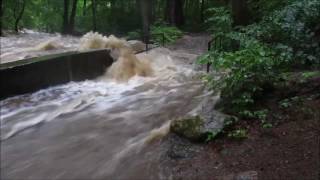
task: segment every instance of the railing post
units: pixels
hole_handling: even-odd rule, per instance
[[[208,53],[210,51],[212,46],[212,42],[215,42],[215,39],[211,39],[208,43]],[[209,73],[210,69],[211,63],[207,63],[207,73]],[[214,45],[215,49],[216,47],[215,48],[216,44],[216,42]]]
[[[163,32],[162,34],[162,44],[163,48],[165,44],[165,36]]]
[[[146,39],[146,52],[150,51],[149,50],[149,45],[148,47],[149,42],[149,38],[147,34]]]
[[[149,39],[148,35],[143,35],[143,40],[145,44],[145,49],[147,53],[149,49],[148,42],[149,44]]]

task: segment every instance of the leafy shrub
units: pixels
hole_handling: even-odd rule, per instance
[[[212,8],[209,8],[206,10],[206,14],[210,17],[204,21],[207,24],[208,28],[207,30],[217,37],[218,36],[223,36],[227,33],[231,32],[232,28],[232,20],[230,11],[227,8],[223,7],[216,7]]]
[[[319,43],[317,42],[317,38],[315,38],[315,32],[319,25],[320,13],[320,1],[316,0],[303,0],[299,1],[295,1],[289,5],[285,6],[283,9],[275,11],[268,16],[264,17],[261,22],[257,24],[253,24],[243,29],[246,34],[272,46],[276,48],[279,47],[288,47],[292,49],[293,55],[292,57],[296,60],[295,64],[314,64],[319,65],[320,51]]]
[[[221,91],[222,96],[233,109],[237,113],[244,112],[249,107],[254,104],[255,99],[262,91],[271,87],[273,83],[277,82],[280,77],[278,74],[289,69],[294,65],[312,65],[319,66],[320,52],[319,44],[316,40],[314,31],[319,23],[320,15],[320,1],[316,0],[304,0],[300,1],[296,0],[283,8],[275,11],[261,20],[261,22],[250,25],[246,27],[239,28],[239,31],[229,31],[226,25],[233,21],[226,19],[231,17],[227,15],[228,11],[218,8],[214,9],[215,14],[221,17],[212,17],[207,22],[211,23],[213,29],[211,32],[218,34],[227,39],[238,42],[238,49],[231,51],[226,51],[226,49],[214,49],[198,59],[199,62],[204,64],[211,63],[216,71],[219,72],[219,76],[214,76],[210,75],[205,79],[212,88]],[[217,28],[218,24],[222,25],[221,28]]]
[[[236,139],[242,139],[247,138],[248,134],[247,136],[247,130],[245,129],[237,129],[235,130],[234,130],[228,133],[228,137]]]
[[[259,42],[254,40],[250,41],[249,40],[244,43],[246,44],[241,44],[239,50],[233,52],[213,51],[200,59],[200,62],[206,63],[210,62],[216,70],[220,70],[219,78],[208,78],[208,82],[211,87],[217,91],[222,90],[222,98],[229,99],[234,108],[237,108],[237,111],[241,111],[254,103],[254,96],[263,90],[266,85],[278,79],[278,67],[282,65],[282,59],[278,56],[277,52]]]
[[[140,39],[141,37],[141,31],[139,30],[134,30],[136,31],[132,31],[127,34],[126,38],[130,40],[131,39]]]
[[[178,27],[170,26],[161,25],[159,26],[151,26],[151,32],[152,40],[153,40],[158,44],[162,44],[162,39],[163,41],[162,33],[164,37],[164,42],[165,44],[169,43],[173,43],[174,42],[181,37],[182,37],[183,34],[182,31],[177,28]]]
[[[261,20],[261,18],[268,15],[275,10],[278,10],[288,4],[290,2],[287,0],[255,0],[248,0],[248,6],[253,18],[254,18],[255,22],[257,20]]]
[[[176,27],[163,25],[152,25],[151,28],[150,35],[151,33],[151,41],[152,41],[157,44],[162,44],[163,41],[166,44],[175,42],[178,38],[182,37],[183,33],[183,32]],[[141,30],[134,30],[136,31],[129,32],[127,35],[127,39],[141,39],[142,35],[142,34]]]

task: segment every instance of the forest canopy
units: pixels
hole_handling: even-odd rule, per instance
[[[2,29],[9,29],[16,30],[24,28],[34,29],[47,32],[61,32],[73,34],[84,33],[92,30],[110,34],[123,34],[141,28],[142,24],[141,18],[142,4],[146,4],[148,13],[148,19],[151,24],[161,22],[165,22],[171,25],[184,26],[191,26],[197,24],[201,24],[204,20],[204,9],[212,4],[215,1],[203,0],[152,0],[148,1],[138,0],[3,0],[2,5],[2,14],[3,18],[2,25]],[[194,29],[201,28],[201,26],[191,28]]]

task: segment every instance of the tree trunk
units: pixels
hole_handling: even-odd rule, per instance
[[[96,0],[92,0],[92,8],[93,22],[93,31],[96,31],[97,30],[96,17]]]
[[[72,34],[74,32],[75,20],[77,5],[78,0],[73,0],[73,2],[71,14],[69,19],[68,32],[68,33]]]
[[[156,19],[156,9],[157,1],[155,0],[149,0],[151,1],[150,3],[149,16],[150,20],[150,24],[154,23]]]
[[[234,26],[244,25],[248,25],[250,20],[249,12],[248,9],[246,0],[233,0],[231,1],[232,9],[232,13],[234,22]]]
[[[63,34],[67,34],[68,32],[69,16],[69,0],[64,0],[64,8],[63,19],[63,23],[62,32]]]
[[[200,20],[202,24],[204,22],[204,18],[205,4],[205,0],[201,0],[200,16]]]
[[[2,0],[0,0],[0,36],[2,36],[3,32],[2,34],[3,25],[2,27],[3,21],[3,12],[4,10]]]
[[[83,16],[87,15],[86,14],[86,8],[87,4],[86,6],[87,2],[88,1],[84,0],[83,3]]]
[[[184,23],[183,7],[184,1],[182,0],[167,0],[166,7],[166,14],[165,16],[167,21],[170,25],[179,26],[183,25]]]
[[[149,32],[150,20],[150,16],[149,18],[150,13],[149,13],[151,5],[149,0],[140,0],[141,13],[142,21],[142,27],[143,39],[145,43],[148,43],[149,41]]]
[[[15,28],[14,28],[17,33],[19,31],[19,27],[18,26],[21,19],[23,15],[25,8],[26,4],[26,0],[22,0],[22,7],[18,15],[15,20]],[[20,1],[18,2],[17,2],[16,6],[18,6]]]

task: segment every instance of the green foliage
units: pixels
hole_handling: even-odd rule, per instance
[[[160,26],[151,26],[151,32],[152,40],[159,44],[162,44],[163,37],[164,36],[164,44],[171,43],[175,42],[178,38],[182,37],[183,33],[183,32],[176,27],[172,26],[158,25]],[[163,34],[163,36],[161,35]]]
[[[221,131],[218,131],[214,132],[209,132],[208,131],[207,136],[205,141],[208,142],[214,140],[216,137],[220,132]]]
[[[162,44],[163,40],[165,44],[172,43],[174,42],[181,37],[182,37],[183,33],[183,32],[176,27],[172,26],[168,26],[163,24],[156,23],[156,25],[151,26],[150,35],[151,33],[151,41],[152,41],[157,44]],[[127,36],[128,39],[141,39],[142,35],[142,33],[140,30],[136,30],[128,33]]]
[[[238,120],[238,117],[233,116],[226,118],[224,121],[224,127],[226,127],[231,125],[237,122],[238,122],[239,118]]]
[[[262,128],[267,129],[272,128],[274,126],[270,123],[263,123],[262,126]]]
[[[235,130],[234,130],[228,133],[228,137],[236,139],[242,139],[247,138],[247,130],[245,129],[237,129]]]
[[[20,23],[19,24],[19,28],[30,28],[39,30],[43,31],[52,32],[60,31],[62,22],[62,15],[61,17],[62,11],[63,1],[53,1],[31,0],[26,0],[26,5],[25,10]],[[3,17],[4,21],[2,21],[2,29],[14,29],[14,24],[15,20],[14,15],[15,13],[17,15],[20,10],[22,5],[22,1],[3,0]]]
[[[126,38],[129,39],[141,39],[141,34],[142,34],[140,30],[134,30],[136,31],[131,31],[128,33],[127,34]]]
[[[293,97],[284,99],[279,102],[279,106],[284,109],[288,108],[294,105],[301,105],[303,103],[303,99],[301,97],[295,96]]]
[[[282,8],[290,2],[290,0],[252,0],[248,0],[248,5],[253,18],[255,19],[253,20],[259,20],[263,17],[268,15],[275,10],[280,10],[278,9]]]
[[[254,37],[262,42],[266,43],[276,48],[280,48],[279,51],[286,52],[282,48],[284,47],[289,48],[293,52],[293,56],[291,57],[295,59],[295,64],[319,64],[320,50],[319,43],[317,42],[317,38],[315,38],[315,32],[319,25],[320,13],[320,1],[316,0],[305,0],[297,1],[297,0],[292,3],[279,10],[275,11],[268,16],[264,17],[261,22],[249,26],[243,29],[247,35]]]
[[[231,32],[232,28],[232,20],[230,11],[227,8],[223,7],[212,7],[214,8],[209,8],[206,10],[206,14],[210,17],[204,21],[208,27],[208,29],[207,30],[213,34],[215,36],[222,36],[229,32]]]
[[[230,51],[226,48],[212,50],[198,59],[199,63],[205,64],[210,62],[213,67],[219,74],[219,76],[214,76],[209,75],[206,79],[209,86],[217,91],[220,91],[223,98],[228,101],[234,112],[238,113],[239,115],[251,118],[257,115],[249,110],[254,104],[256,98],[266,89],[271,87],[280,80],[279,73],[286,71],[295,65],[319,66],[320,62],[320,48],[315,36],[315,31],[319,25],[320,13],[320,1],[316,0],[305,0],[299,1],[297,0],[284,7],[277,10],[262,18],[261,22],[244,27],[238,28],[238,31],[230,31],[227,27],[231,21],[227,11],[222,8],[216,8],[211,10],[221,17],[211,17],[209,22],[212,25],[211,32],[223,37],[238,45],[238,49]],[[221,28],[216,26],[222,24]]]
[[[142,28],[142,23],[140,1],[134,0],[95,0],[95,14],[93,10],[93,1],[89,0],[77,0],[77,5],[75,19],[75,32],[80,33],[84,33],[93,30],[94,14],[96,17],[96,31],[106,34],[124,35],[131,31]],[[13,30],[15,21],[14,14],[18,14],[17,10],[21,9],[22,3],[24,1],[26,2],[26,7],[19,25],[20,29],[25,28],[49,32],[61,32],[64,12],[64,0],[3,0],[2,11],[3,16],[2,27],[3,30]],[[189,3],[185,3],[183,7],[185,18],[184,18],[186,26],[190,26],[189,30],[199,30],[199,27],[202,27],[203,12],[208,6],[213,4],[208,2],[203,5],[203,1],[190,1]],[[150,23],[158,27],[157,21],[167,21],[169,14],[168,8],[166,0],[153,0],[151,5],[152,11],[150,11]],[[70,0],[69,9],[69,18],[71,14],[72,4],[73,0]],[[170,42],[171,38],[167,37],[168,42]]]
[[[312,72],[306,72],[302,73],[302,77],[305,79],[314,78],[312,77],[320,76],[320,71],[314,71]]]
[[[279,102],[279,106],[282,108],[287,108],[292,106],[292,105],[289,99],[285,99]]]
[[[222,90],[222,97],[229,99],[231,99],[231,102],[239,111],[254,103],[254,95],[263,90],[263,87],[270,82],[276,81],[278,78],[276,69],[281,65],[282,60],[276,52],[263,44],[253,40],[248,40],[243,44],[241,44],[239,50],[232,52],[219,52],[215,51],[211,52],[201,59],[200,62],[205,63],[209,61],[215,69],[222,71],[220,72],[219,79],[215,78],[209,79],[208,82],[211,87],[216,90]]]
[[[263,123],[266,120],[268,112],[268,110],[264,109],[262,110],[254,111],[246,110],[240,111],[239,114],[243,116],[245,118],[249,119],[253,119],[255,118],[261,120]]]

